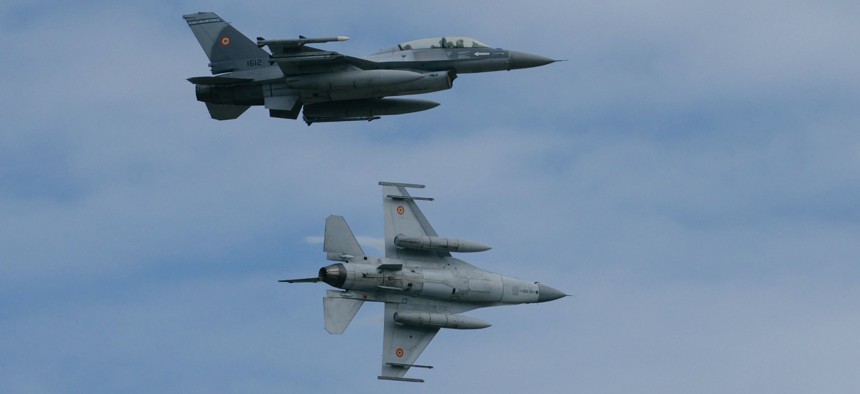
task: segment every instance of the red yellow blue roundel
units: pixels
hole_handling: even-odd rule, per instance
[[[222,46],[226,46],[230,45],[231,41],[230,37],[226,36],[223,36],[220,40],[220,42]]]
[[[397,348],[395,352],[396,356],[399,358],[403,357],[404,355],[404,350],[401,348]]]
[[[398,214],[403,215],[405,211],[404,207],[402,206],[397,206],[396,210]]]

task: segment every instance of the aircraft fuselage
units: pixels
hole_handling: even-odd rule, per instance
[[[344,290],[394,294],[403,296],[429,298],[445,301],[466,303],[486,306],[543,302],[561,298],[564,294],[545,285],[506,276],[477,268],[456,258],[447,258],[445,264],[406,260],[381,258],[368,258],[369,260],[333,264],[320,269],[319,278],[327,284]]]

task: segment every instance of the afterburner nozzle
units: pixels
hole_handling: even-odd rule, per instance
[[[346,266],[340,263],[336,263],[319,269],[319,279],[333,287],[342,288],[346,280],[347,274]]]

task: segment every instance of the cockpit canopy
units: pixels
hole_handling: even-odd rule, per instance
[[[403,43],[398,46],[400,50],[424,49],[437,48],[489,48],[489,46],[477,40],[467,37],[452,36],[448,37],[443,37],[419,39]]]

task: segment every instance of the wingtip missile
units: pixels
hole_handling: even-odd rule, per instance
[[[292,279],[288,279],[278,280],[278,282],[283,283],[315,283],[320,281],[320,277],[315,277],[313,278]]]
[[[257,41],[256,43],[258,47],[268,46],[289,47],[296,47],[308,44],[324,43],[328,42],[345,41],[349,40],[350,38],[346,36],[325,37],[315,38],[308,38],[300,35],[298,39],[284,39],[268,40],[262,37],[257,37]]]

